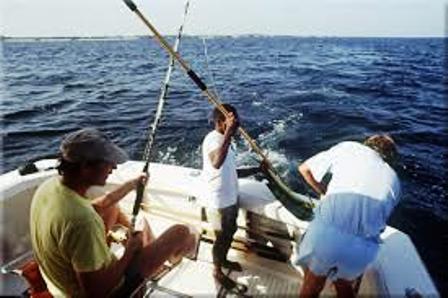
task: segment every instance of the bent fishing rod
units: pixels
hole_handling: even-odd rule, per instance
[[[180,64],[181,68],[196,85],[207,98],[211,104],[218,108],[222,114],[228,117],[229,113],[223,106],[219,99],[208,88],[198,75],[193,71],[187,63],[170,45],[166,40],[158,31],[140,11],[132,0],[123,0],[129,9],[136,14],[139,18],[154,35],[154,37],[163,49],[175,60]],[[243,128],[239,126],[238,130],[243,137],[248,143],[252,150],[260,156],[266,165],[267,176],[285,193],[296,202],[303,205],[307,208],[311,209],[315,206],[311,198],[300,195],[292,191],[282,180],[275,170],[262,150],[257,144]]]
[[[174,62],[173,56],[170,55],[168,66],[163,83],[162,84],[160,92],[158,105],[155,114],[154,120],[148,131],[149,131],[146,144],[142,158],[145,162],[142,172],[149,175],[149,169],[150,159],[154,142],[155,141],[156,133],[158,127],[161,119],[166,98],[168,93],[169,85],[170,78],[173,70],[175,61]],[[133,208],[132,214],[131,225],[133,231],[135,226],[136,219],[142,203],[145,185],[140,182],[137,187],[136,193],[136,197]],[[185,21],[188,13],[189,5],[189,0],[186,0],[185,5],[184,11],[183,20],[178,30],[178,34],[177,34],[173,49],[174,52],[177,52],[179,47]]]

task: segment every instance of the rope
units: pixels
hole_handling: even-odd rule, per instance
[[[157,130],[160,123],[163,112],[164,107],[168,93],[169,83],[174,66],[175,61],[172,55],[170,55],[169,63],[168,66],[163,83],[162,82],[158,104],[153,122],[148,129],[147,141],[142,156],[142,160],[146,161],[142,172],[148,174],[149,172],[149,165],[152,151],[156,135]],[[141,204],[143,199],[144,185],[139,185],[137,189],[137,193],[133,209],[133,214],[131,222],[134,228],[137,215],[140,209]],[[183,18],[182,22],[178,30],[173,49],[177,54],[180,43],[189,8],[189,0],[186,0],[184,9]]]

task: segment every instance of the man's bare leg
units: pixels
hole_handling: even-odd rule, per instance
[[[142,246],[145,247],[155,240],[155,237],[153,233],[151,228],[146,219],[144,220],[143,235],[143,242]]]
[[[113,226],[119,224],[127,228],[131,228],[131,223],[127,215],[120,209],[118,205],[109,207],[106,212],[102,212],[101,216],[105,225],[106,233],[112,230]],[[149,245],[155,238],[151,228],[146,220],[144,220],[143,231],[143,246]]]
[[[114,225],[118,223],[118,221],[121,212],[118,206],[112,206],[106,210],[102,212],[98,212],[98,213],[103,220],[105,226],[106,232],[106,233],[111,230]]]
[[[191,233],[189,228],[184,225],[174,225],[167,230],[155,240],[143,247],[141,252],[135,259],[133,264],[138,267],[138,269],[142,277],[148,277],[156,273],[161,266],[169,259],[181,257],[193,251],[196,247],[196,239],[195,235]]]
[[[355,292],[353,288],[353,282],[351,281],[346,280],[342,279],[338,279],[332,283],[335,285],[337,296],[339,298],[354,298],[355,296]]]
[[[131,226],[131,223],[128,216],[117,206],[114,206],[119,210],[118,215],[116,221],[117,224],[120,224],[128,228]]]
[[[320,276],[316,275],[311,271],[307,268],[305,270],[304,280],[301,288],[299,293],[299,297],[304,298],[311,298],[318,297],[323,288],[324,288],[326,280],[326,276]]]
[[[361,274],[352,284],[355,297],[356,296],[357,296],[359,291],[363,276],[363,274]]]

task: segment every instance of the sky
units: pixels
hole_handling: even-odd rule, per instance
[[[235,35],[250,34],[312,36],[354,36],[369,37],[373,36],[412,37],[446,36],[447,26],[448,0],[190,0],[190,12],[187,19],[185,33],[191,35]],[[148,35],[148,31],[137,17],[119,0],[0,0],[0,35],[16,37],[92,36]],[[156,27],[164,35],[170,35],[175,33],[181,21],[185,0],[134,0],[140,10]]]

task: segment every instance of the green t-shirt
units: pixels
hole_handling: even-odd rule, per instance
[[[95,271],[108,266],[115,260],[107,245],[106,240],[104,223],[92,206],[89,200],[79,195],[75,192],[62,184],[59,177],[54,177],[45,182],[37,189],[32,201],[30,219],[30,229],[33,248],[35,256],[46,279],[50,282],[49,289],[55,287],[67,296],[76,297],[84,296],[77,281],[75,272],[88,272]]]

